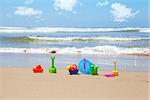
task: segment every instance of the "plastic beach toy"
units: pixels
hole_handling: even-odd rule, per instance
[[[71,65],[69,70],[78,70],[78,68],[76,64],[72,64],[74,65]]]
[[[118,70],[116,69],[116,65],[117,61],[113,60],[114,66],[114,71],[113,69],[111,74],[102,74],[102,76],[109,77],[113,77],[118,76]]]
[[[91,65],[93,65],[90,61],[84,58],[84,59],[81,60],[78,65],[79,69],[80,72],[84,74],[90,74],[91,70]]]
[[[74,74],[78,74],[78,70],[69,70],[70,75]]]
[[[104,74],[101,76],[110,77],[115,77],[115,75],[113,74]]]
[[[100,68],[96,65],[91,65],[91,75],[98,75],[98,68]]]
[[[71,65],[69,65],[65,68],[68,70],[69,70],[70,75],[74,74],[78,74],[78,66],[75,64]]]
[[[79,69],[80,72],[84,74],[98,75],[98,69],[99,67],[93,64],[88,60],[84,58],[84,59],[81,60],[78,65]]]
[[[118,74],[119,76],[118,71],[116,67],[118,67],[116,65],[117,61],[113,60],[114,66],[114,70],[112,72],[113,75],[118,76]]]
[[[52,64],[49,68],[49,72],[52,73],[56,73],[56,68],[54,64],[55,57],[53,55],[51,58],[52,62]]]
[[[42,73],[43,71],[43,69],[41,65],[37,65],[34,69],[33,67],[33,72],[36,73]]]

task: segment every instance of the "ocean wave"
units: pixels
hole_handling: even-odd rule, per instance
[[[146,28],[147,29],[140,29],[139,33],[140,32],[150,33],[150,29]]]
[[[47,41],[57,42],[58,40],[58,42],[63,41],[81,41],[79,42],[84,41],[115,41],[113,42],[118,41],[126,42],[133,41],[149,41],[150,39],[150,38],[146,37],[142,38],[121,38],[107,37],[66,37],[62,38],[50,37],[45,37],[33,36],[29,36],[28,39],[31,40]]]
[[[150,47],[140,47],[126,48],[122,47],[110,46],[98,46],[94,47],[90,47],[78,48],[73,47],[59,48],[0,48],[0,53],[49,53],[54,50],[55,51],[57,52],[55,53],[62,54],[125,54],[129,55],[127,54],[132,55],[146,55],[150,56]]]
[[[138,38],[140,37],[131,38],[127,38],[111,37],[52,37],[36,36],[28,36],[26,37],[8,37],[0,38],[1,40],[4,39],[2,40],[13,41],[21,41],[19,42],[23,41],[27,41],[31,42],[34,41],[32,42],[36,41],[37,43],[37,41],[41,42],[42,41],[57,42],[87,42],[85,41],[89,42],[87,41],[102,42],[124,42],[139,41],[150,41],[150,37],[146,37]]]
[[[150,28],[129,28],[131,27],[125,28],[71,28],[55,27],[53,28],[49,27],[37,28],[32,28],[16,27],[0,27],[0,32],[13,33],[27,32],[28,33],[36,33],[40,32],[40,33],[59,32],[150,32]]]

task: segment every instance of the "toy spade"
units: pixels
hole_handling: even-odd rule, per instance
[[[114,68],[114,70],[112,72],[113,75],[118,76],[118,74],[119,76],[118,71],[116,67],[118,67],[116,65],[117,61],[113,60]]]
[[[49,72],[52,73],[56,73],[56,68],[54,64],[55,57],[53,55],[51,58],[52,63],[50,67],[49,68]]]

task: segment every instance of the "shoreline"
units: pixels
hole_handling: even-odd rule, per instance
[[[70,54],[72,55],[66,54],[52,54],[55,55],[55,63],[56,67],[61,68],[66,68],[67,65],[75,64],[79,65],[77,64],[84,58],[85,58],[89,59],[92,63],[97,65],[100,66],[100,70],[111,70],[113,69],[113,65],[112,61],[113,59],[117,60],[117,69],[121,71],[142,71],[149,72],[150,70],[150,57],[148,56],[140,56],[122,55],[100,55],[102,56],[96,55],[80,55]],[[0,53],[0,67],[18,67],[16,68],[27,67],[27,68],[29,67],[31,68],[37,65],[37,64],[41,64],[44,68],[48,68],[51,64],[51,54],[27,54],[9,53]]]

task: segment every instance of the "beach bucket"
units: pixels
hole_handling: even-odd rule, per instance
[[[95,65],[93,64],[88,60],[84,58],[84,59],[81,60],[78,65],[79,71],[84,74],[90,74],[91,72],[91,65]]]

